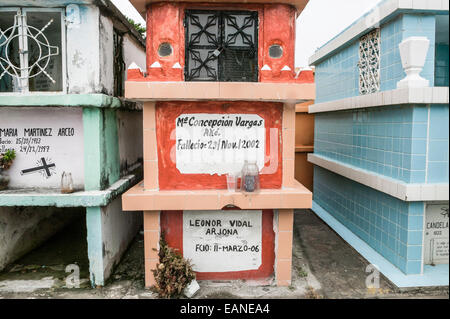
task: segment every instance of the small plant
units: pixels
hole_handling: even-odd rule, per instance
[[[0,153],[0,191],[7,189],[10,179],[7,175],[3,174],[3,171],[5,171],[10,168],[16,156],[15,150],[13,149],[9,149],[4,153]]]
[[[156,283],[154,289],[158,294],[160,298],[180,298],[184,290],[195,278],[195,272],[193,271],[191,263],[178,253],[168,246],[163,233],[160,240],[159,263],[153,272]]]
[[[131,18],[127,18],[128,22],[135,28],[135,30],[139,32],[139,33],[144,35],[146,32],[146,27],[142,26],[141,24],[136,22],[132,19]]]
[[[308,275],[307,271],[300,266],[298,270],[298,274],[300,278],[304,278],[308,276]]]
[[[0,169],[7,170],[5,169],[9,169],[13,162],[16,157],[16,154],[14,149],[9,149],[4,153],[0,153]]]
[[[308,299],[322,299],[323,297],[319,294],[317,293],[313,287],[309,286],[306,289],[305,297]]]

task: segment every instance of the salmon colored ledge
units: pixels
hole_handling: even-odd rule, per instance
[[[175,2],[198,3],[202,3],[206,2],[209,4],[214,3],[233,4],[235,3],[242,4],[243,1],[249,4],[272,4],[276,1],[270,0],[248,0],[244,1],[240,0],[211,0],[207,1],[203,0],[170,0],[170,2]],[[276,2],[280,4],[286,4],[291,5],[295,7],[298,15],[303,11],[309,1],[310,0],[277,0]],[[131,3],[145,18],[146,6],[152,3],[161,2],[161,0],[130,0]]]
[[[256,270],[228,272],[196,272],[196,278],[199,280],[226,280],[247,279],[251,280],[267,278],[274,274],[275,248],[275,234],[273,230],[273,210],[264,210],[262,216],[262,240],[262,257],[261,266]],[[161,213],[161,232],[164,232],[166,240],[169,246],[175,249],[183,255],[183,211],[165,211]]]
[[[265,189],[253,194],[247,194],[239,192],[229,192],[226,190],[193,190],[185,191],[175,190],[171,191],[145,190],[142,182],[138,184],[122,195],[123,211],[133,211],[140,210],[149,211],[172,210],[221,210],[225,207],[230,206],[235,206],[241,209],[257,210],[262,209],[308,209],[312,207],[312,194],[308,189],[298,182],[294,180],[293,187],[278,189]]]
[[[315,99],[315,84],[311,83],[273,83],[251,82],[158,82],[138,81],[126,81],[125,86],[125,98],[138,101],[188,101],[199,100],[240,101],[261,101],[268,102],[301,103]]]

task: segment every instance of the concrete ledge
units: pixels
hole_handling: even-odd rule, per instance
[[[425,265],[423,274],[419,275],[406,275],[399,269],[392,264],[380,254],[352,232],[314,201],[313,200],[312,210],[327,224],[369,262],[377,267],[380,272],[398,287],[404,288],[409,287],[443,286],[449,286],[449,265],[445,265],[429,266]]]
[[[247,194],[239,192],[228,192],[227,190],[173,191],[145,190],[142,182],[131,189],[122,195],[122,202],[123,210],[128,211],[137,211],[141,210],[146,211],[173,210],[220,210],[227,206],[233,205],[242,209],[249,209],[253,210],[264,209],[293,209],[310,208],[312,204],[312,193],[302,185],[295,181],[295,187],[291,188],[275,189],[264,189],[255,194]]]
[[[103,94],[65,94],[61,93],[47,94],[40,93],[30,94],[11,94],[8,93],[4,94],[0,94],[0,107],[78,107],[110,108],[142,109],[141,105],[136,105],[136,103]]]
[[[0,206],[34,206],[57,207],[96,207],[105,206],[111,202],[116,197],[131,187],[136,181],[135,175],[130,175],[124,177],[112,185],[108,189],[101,191],[82,191],[69,194],[61,194],[57,189],[42,189],[38,190],[32,189],[21,189],[0,191]]]
[[[280,83],[246,82],[161,82],[139,81],[127,81],[125,84],[125,94],[127,99],[135,101],[190,101],[203,100],[236,101],[253,101],[274,102],[291,103],[295,104],[315,99],[315,84],[311,83]]]
[[[399,89],[388,91],[379,92],[371,94],[352,97],[344,99],[321,103],[318,103],[310,106],[309,113],[316,113],[337,111],[375,107],[391,105],[410,104],[449,104],[449,87],[423,87],[425,88],[403,89]]]
[[[384,176],[350,165],[341,163],[323,156],[312,154],[308,154],[308,161],[314,164],[340,175],[357,182],[404,201],[449,201],[449,184],[441,183],[443,184],[410,184]]]

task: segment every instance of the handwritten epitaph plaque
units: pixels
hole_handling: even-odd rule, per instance
[[[426,264],[449,264],[449,206],[447,202],[446,204],[430,204],[426,206],[426,217],[424,231],[425,231],[424,242],[424,256]]]
[[[84,188],[84,153],[82,108],[11,108],[0,108],[0,152],[4,152],[8,149],[14,149],[16,153],[16,158],[7,173],[10,178],[9,188],[60,188],[62,172],[71,172],[75,189],[80,189]]]
[[[256,114],[182,114],[176,120],[176,167],[183,174],[216,174],[220,175],[240,172],[246,160],[256,162],[260,170],[264,167],[266,139],[265,120]]]
[[[185,258],[192,260],[194,270],[198,272],[227,272],[257,270],[261,266],[262,260],[262,211],[248,211],[242,210],[236,211],[184,211],[183,216],[183,254]]]

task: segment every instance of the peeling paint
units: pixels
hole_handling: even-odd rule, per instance
[[[75,67],[82,68],[84,66],[85,62],[85,61],[82,57],[82,53],[80,51],[76,50],[73,56],[72,61],[72,65],[77,66]]]

